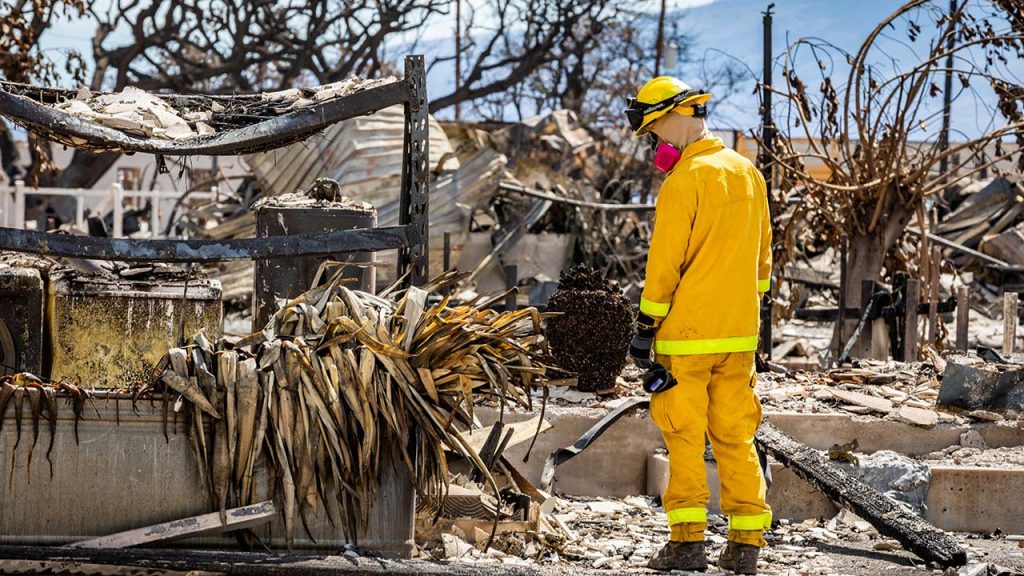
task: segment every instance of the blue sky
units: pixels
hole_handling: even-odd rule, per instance
[[[764,0],[667,0],[671,17],[678,19],[680,28],[692,36],[695,55],[722,59],[720,51],[729,54],[760,77],[762,64],[762,33],[761,14],[769,3]],[[898,0],[778,0],[776,4],[773,51],[779,64],[788,42],[800,37],[821,37],[846,50],[854,51],[873,27],[902,3]],[[758,98],[753,95],[754,81],[752,76],[740,92],[718,110],[711,124],[747,130],[758,126]],[[88,56],[92,28],[80,22],[59,22],[44,38],[44,47],[57,57],[64,49],[73,48]],[[973,99],[965,99],[954,107],[953,126],[969,134],[977,134],[983,127],[976,126]],[[428,79],[428,92],[437,95],[447,94],[454,83],[452,66],[437,66]],[[439,22],[431,26],[420,46],[426,49],[439,46],[448,54],[452,27]],[[798,68],[806,80],[816,84],[816,67],[812,59],[806,59],[809,66]],[[983,103],[990,106],[995,98],[981,90]],[[1015,68],[1024,77],[1024,63],[1016,63]],[[937,133],[937,127],[920,135],[926,138]],[[780,74],[777,66],[774,78],[778,83]],[[658,2],[648,0],[648,5],[656,7]],[[893,33],[902,39],[903,30]],[[449,117],[450,111],[439,115]],[[469,0],[482,3],[486,0]]]

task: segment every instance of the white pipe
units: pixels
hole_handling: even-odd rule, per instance
[[[124,193],[123,188],[120,183],[114,183],[111,189],[111,199],[113,206],[113,238],[123,238],[123,220],[124,212],[123,197]]]
[[[16,180],[15,185],[15,197],[14,210],[13,227],[19,229],[25,229],[25,191],[24,182],[21,180]]]
[[[11,193],[10,189],[7,187],[3,187],[2,191],[0,191],[0,225],[7,228],[9,225],[9,215],[10,211],[9,204],[9,197]]]
[[[76,227],[80,230],[87,231],[84,221],[85,195],[81,192],[75,196],[76,204]]]

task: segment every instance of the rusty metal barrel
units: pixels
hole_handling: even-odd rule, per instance
[[[331,257],[307,257],[255,260],[252,331],[261,330],[277,309],[276,299],[293,298],[310,289],[316,273],[321,264],[328,259],[353,264],[344,268],[343,276],[355,280],[353,287],[369,292],[373,292],[375,284],[374,254],[370,252],[341,252]],[[374,207],[351,204],[332,203],[324,207],[298,207],[268,204],[258,207],[256,211],[256,235],[262,237],[339,231],[376,227],[377,216]]]

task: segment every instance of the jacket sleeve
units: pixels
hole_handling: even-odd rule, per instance
[[[759,296],[769,291],[771,286],[772,252],[772,226],[765,182],[762,175],[755,170],[758,187],[757,192],[761,199],[761,209],[759,258],[758,265],[758,285],[757,289]]]
[[[654,229],[647,260],[645,282],[640,301],[640,310],[656,319],[663,318],[668,314],[672,299],[680,279],[682,266],[689,241],[696,209],[696,191],[680,185],[680,180],[670,176],[661,187],[656,203]]]

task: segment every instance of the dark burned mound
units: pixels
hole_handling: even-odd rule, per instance
[[[562,367],[578,375],[578,389],[585,391],[593,391],[611,388],[626,363],[629,342],[633,335],[633,314],[631,305],[616,285],[602,278],[594,271],[584,266],[577,266],[561,275],[559,287],[549,300],[547,310],[563,314],[548,320],[546,332],[553,354]]]

